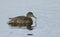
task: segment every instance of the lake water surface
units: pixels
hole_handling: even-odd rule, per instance
[[[60,0],[0,0],[0,37],[60,37]],[[35,22],[37,22],[37,26],[32,30],[30,31],[26,29],[19,28],[11,29],[11,27],[6,23],[8,22],[10,17],[20,16],[25,15],[26,15],[27,12],[31,11],[32,11],[35,16],[37,17],[37,21]],[[27,34],[34,34],[29,36]]]

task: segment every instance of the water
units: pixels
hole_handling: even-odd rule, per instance
[[[60,0],[0,0],[0,37],[60,37]],[[8,26],[7,22],[8,22],[10,17],[20,16],[21,14],[21,16],[26,14],[28,12],[31,11],[33,12],[36,17],[37,15],[37,27],[34,28],[34,30],[30,31],[26,29],[16,28],[18,29],[12,29]],[[27,34],[34,34],[32,36],[28,36]]]

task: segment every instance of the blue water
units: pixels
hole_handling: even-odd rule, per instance
[[[60,0],[0,0],[0,37],[60,37]],[[26,29],[16,28],[18,29],[11,29],[11,27],[6,23],[8,22],[10,17],[20,16],[25,15],[26,15],[27,11],[28,13],[30,11],[34,12],[33,13],[37,18],[37,26],[33,29],[35,30],[30,31]],[[29,33],[34,34],[32,36],[28,36],[27,34]]]

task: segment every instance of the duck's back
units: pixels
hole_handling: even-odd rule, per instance
[[[32,25],[33,23],[32,19],[24,16],[17,16],[19,17],[15,17],[10,20],[11,23],[14,23],[17,25],[21,25],[19,26],[23,25],[21,26],[26,25]],[[13,21],[14,22],[12,22],[12,21]]]

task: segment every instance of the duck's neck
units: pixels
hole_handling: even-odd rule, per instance
[[[25,17],[31,18],[31,16],[27,16]]]

